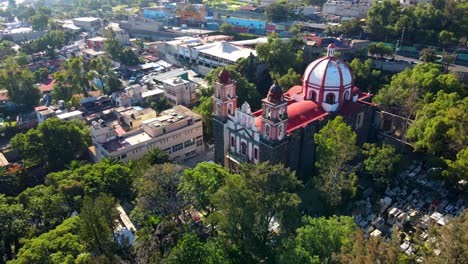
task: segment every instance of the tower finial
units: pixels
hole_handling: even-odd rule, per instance
[[[327,50],[327,56],[330,57],[334,57],[335,49],[335,45],[333,42],[329,44]]]

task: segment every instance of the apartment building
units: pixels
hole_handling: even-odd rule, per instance
[[[94,121],[91,125],[91,132],[94,144],[90,149],[94,160],[97,162],[107,157],[113,157],[121,161],[135,160],[143,157],[146,153],[155,148],[159,148],[165,151],[169,154],[169,158],[175,162],[181,162],[188,158],[192,157],[203,151],[203,136],[202,120],[200,115],[183,106],[178,105],[168,110],[162,112],[154,118],[149,118],[145,120],[140,120],[142,124],[138,128],[126,131],[124,124],[121,124],[119,118],[105,121],[104,120]]]
[[[197,84],[184,79],[180,77],[171,78],[163,81],[164,95],[172,105],[191,105],[197,102],[197,97],[196,92]]]

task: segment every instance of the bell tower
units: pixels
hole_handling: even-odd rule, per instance
[[[236,83],[231,77],[229,71],[223,68],[219,75],[217,80],[214,85],[213,106],[213,134],[215,143],[214,152],[214,156],[215,162],[221,165],[225,166],[225,159],[229,145],[229,134],[227,130],[228,120],[234,116],[237,105]]]
[[[262,122],[262,138],[269,141],[280,141],[285,138],[286,134],[286,129],[288,117],[287,114],[287,101],[284,99],[282,91],[277,81],[270,87],[269,93],[266,98],[262,100],[262,114],[261,118]]]

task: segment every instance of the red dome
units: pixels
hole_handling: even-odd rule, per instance
[[[355,95],[359,95],[361,91],[360,90],[357,86],[354,86],[352,90],[352,95],[354,96]]]

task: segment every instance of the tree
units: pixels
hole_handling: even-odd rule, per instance
[[[333,216],[329,218],[321,217],[317,218],[307,217],[303,219],[304,225],[298,228],[295,235],[290,236],[283,244],[284,250],[282,250],[279,259],[279,263],[283,264],[316,263],[333,263],[332,259],[332,255],[342,249],[351,249],[353,241],[353,235],[358,228],[355,223],[353,218],[345,216]]]
[[[367,241],[364,237],[362,230],[356,232],[354,237],[352,249],[348,247],[343,247],[339,253],[333,255],[333,259],[339,263],[348,264],[363,264],[386,263],[398,263],[398,254],[399,256],[398,248],[395,247],[390,243],[385,242],[382,238],[378,237],[370,237]]]
[[[94,200],[90,197],[86,196],[83,201],[83,206],[81,210],[79,225],[81,239],[85,242],[87,249],[98,252],[100,254],[112,255],[116,249],[116,244],[114,231],[117,225],[117,218],[119,214],[116,208],[116,201],[110,196],[105,194],[101,194]]]
[[[235,34],[234,30],[232,25],[227,23],[224,23],[222,24],[220,29],[222,33],[227,35],[231,35]]]
[[[286,234],[294,228],[297,223],[300,199],[296,192],[303,186],[291,170],[281,165],[271,165],[267,163],[255,164],[243,164],[239,169],[240,173],[228,178],[225,185],[215,194],[214,205],[217,210],[210,216],[210,220],[215,226],[221,238],[236,246],[240,253],[240,263],[252,262],[256,263],[272,258],[273,242],[280,233]]]
[[[394,39],[396,36],[395,28],[393,27],[399,19],[400,7],[399,1],[384,0],[383,2],[374,1],[371,6],[368,12],[366,22],[367,26],[366,30],[377,40]]]
[[[286,91],[295,85],[300,85],[301,83],[301,75],[300,75],[293,70],[295,69],[290,68],[286,74],[280,77],[277,73],[275,76],[272,76],[272,79],[276,79],[278,81],[279,85],[283,90],[284,91]],[[274,74],[273,71],[272,74]]]
[[[199,98],[199,105],[193,108],[193,111],[201,115],[202,115],[203,133],[204,139],[208,140],[213,138],[213,126],[212,122],[213,104],[213,98],[210,96],[204,96]]]
[[[274,22],[283,22],[288,20],[292,15],[293,14],[291,8],[287,2],[283,0],[282,1],[278,1],[274,2],[267,6],[265,10],[265,14],[268,20]]]
[[[376,44],[372,43],[369,46],[369,53],[373,55],[378,55],[382,60],[384,57],[385,56],[391,56],[394,54],[394,50],[390,46],[386,46],[384,43],[380,42]]]
[[[429,62],[432,63],[436,61],[436,54],[435,49],[431,48],[424,48],[426,49],[422,49],[420,53],[420,57],[419,59],[425,62]]]
[[[366,158],[363,162],[366,173],[379,183],[385,185],[389,184],[392,180],[391,176],[394,176],[396,170],[395,166],[400,161],[401,155],[397,154],[395,150],[392,146],[385,144],[378,146],[374,144],[365,143],[363,147],[363,153]]]
[[[362,90],[367,91],[373,93],[377,92],[382,84],[388,83],[387,78],[383,78],[381,71],[373,69],[372,63],[373,63],[372,59],[368,59],[363,62],[360,59],[356,58],[351,61],[350,66],[352,70],[354,84]]]
[[[460,264],[468,262],[468,237],[467,233],[468,227],[468,213],[466,210],[459,216],[454,218],[446,225],[435,230],[437,235],[436,236],[436,243],[435,248],[440,249],[440,255],[436,256],[431,254],[426,260],[429,264],[438,263],[447,263]]]
[[[169,157],[168,153],[158,148],[154,148],[144,155],[143,159],[146,159],[149,164],[152,165],[167,163],[169,161]]]
[[[393,76],[389,85],[382,88],[373,99],[383,110],[402,115],[408,118],[413,118],[422,105],[423,97],[428,96],[429,102],[433,100],[434,95],[439,91],[442,90],[448,93],[456,92],[463,96],[465,94],[463,86],[457,78],[451,74],[443,74],[439,65],[430,63],[416,65],[413,69],[408,69]]]
[[[0,70],[0,85],[8,91],[8,96],[11,102],[16,104],[25,110],[29,110],[32,106],[37,105],[40,97],[40,91],[34,85],[34,77],[32,73],[27,69],[21,69],[17,63],[12,59],[7,59],[4,65],[3,69]]]
[[[213,212],[215,208],[213,204],[213,198],[216,192],[224,185],[226,180],[231,176],[224,168],[217,164],[204,162],[199,164],[193,169],[187,168],[182,175],[181,181],[179,185],[179,190],[186,201],[193,205],[196,210],[209,214]]]
[[[446,48],[451,45],[456,44],[458,41],[454,33],[446,30],[442,30],[439,34],[439,41],[442,45],[445,49]]]
[[[55,118],[50,118],[43,122],[36,128],[31,129],[25,134],[21,133],[14,136],[11,140],[12,147],[26,160],[34,164],[45,163],[48,168],[54,170],[62,168],[73,160],[79,157],[83,152],[91,143],[91,139],[88,128],[83,122],[74,120],[70,121],[65,121]]]
[[[57,101],[59,100],[63,100],[66,102],[70,101],[70,100],[74,94],[79,93],[80,91],[79,87],[71,82],[69,80],[68,76],[66,72],[58,72],[54,73],[54,78],[55,82],[54,85],[54,89],[52,92],[52,98]]]
[[[36,12],[36,14],[30,17],[28,21],[31,25],[33,30],[39,31],[43,31],[47,29],[48,23],[50,17],[48,15],[41,12]]]
[[[122,54],[122,47],[119,42],[113,35],[112,31],[107,34],[106,36],[107,38],[104,44],[104,48],[106,52],[110,54],[111,57],[115,60],[121,60],[119,59],[121,52]]]
[[[91,71],[91,76],[99,81],[102,86],[102,90],[107,94],[109,94],[118,91],[122,88],[122,82],[118,78],[112,69],[112,62],[106,57],[101,56],[93,59],[89,63],[89,67]]]
[[[468,143],[467,135],[468,131],[465,125],[468,119],[468,115],[466,109],[468,109],[468,96],[462,99],[455,93],[447,94],[441,91],[437,95],[435,102],[426,104],[417,112],[415,121],[410,126],[408,132],[408,138],[413,141],[415,150],[420,151],[426,151],[434,156],[444,159],[449,166],[449,170],[444,173],[446,176],[450,176],[451,179],[458,180],[462,177],[466,179],[466,174],[458,174],[457,172],[466,170],[466,165],[462,165],[466,160],[466,147]]]
[[[136,202],[136,207],[134,213],[142,220],[152,215],[166,216],[170,214],[177,214],[182,209],[183,203],[177,194],[177,188],[179,183],[179,179],[181,171],[181,167],[170,163],[156,165],[147,170],[147,172],[142,175],[137,175],[133,183],[133,187],[137,195]]]
[[[11,202],[2,194],[0,194],[0,260],[8,259],[12,259],[14,253],[13,249],[18,250],[20,243],[20,239],[26,232],[27,226],[25,212],[23,206],[20,204]]]
[[[181,238],[177,244],[171,251],[167,258],[167,263],[171,264],[188,263],[196,264],[198,263],[203,264],[230,263],[232,262],[217,242],[213,238],[205,242],[203,241],[196,235],[192,233],[187,233]]]
[[[11,41],[6,40],[2,40],[1,42],[0,40],[0,58],[4,59],[5,58],[12,55],[16,54],[15,49],[14,51],[13,47],[15,44]]]
[[[131,48],[127,47],[125,48],[123,48],[122,51],[119,55],[119,60],[122,64],[131,66],[139,64],[140,62],[137,55],[135,53]]]
[[[326,31],[328,32],[328,35],[338,36],[351,37],[359,36],[362,32],[362,28],[358,19],[353,19],[342,22],[340,25],[336,26],[331,26],[327,27]]]
[[[300,52],[293,47],[291,41],[285,41],[280,38],[278,34],[271,33],[273,34],[268,35],[267,41],[266,43],[262,43],[256,46],[257,58],[261,61],[267,63],[270,67],[270,72],[272,71],[278,74],[282,75],[287,73],[289,68],[295,68],[302,64],[302,52]]]
[[[12,264],[21,263],[67,263],[75,261],[79,255],[85,251],[85,249],[79,236],[79,218],[75,216],[66,220],[54,229],[39,236],[31,239],[25,240],[23,245],[14,259],[8,262]]]
[[[316,146],[317,160],[315,164],[318,170],[319,175],[315,180],[315,185],[319,190],[322,198],[333,208],[341,205],[343,201],[354,196],[355,192],[356,175],[347,169],[350,162],[358,155],[358,149],[356,145],[356,133],[343,121],[343,117],[339,116],[328,122],[319,132],[314,135]]]

